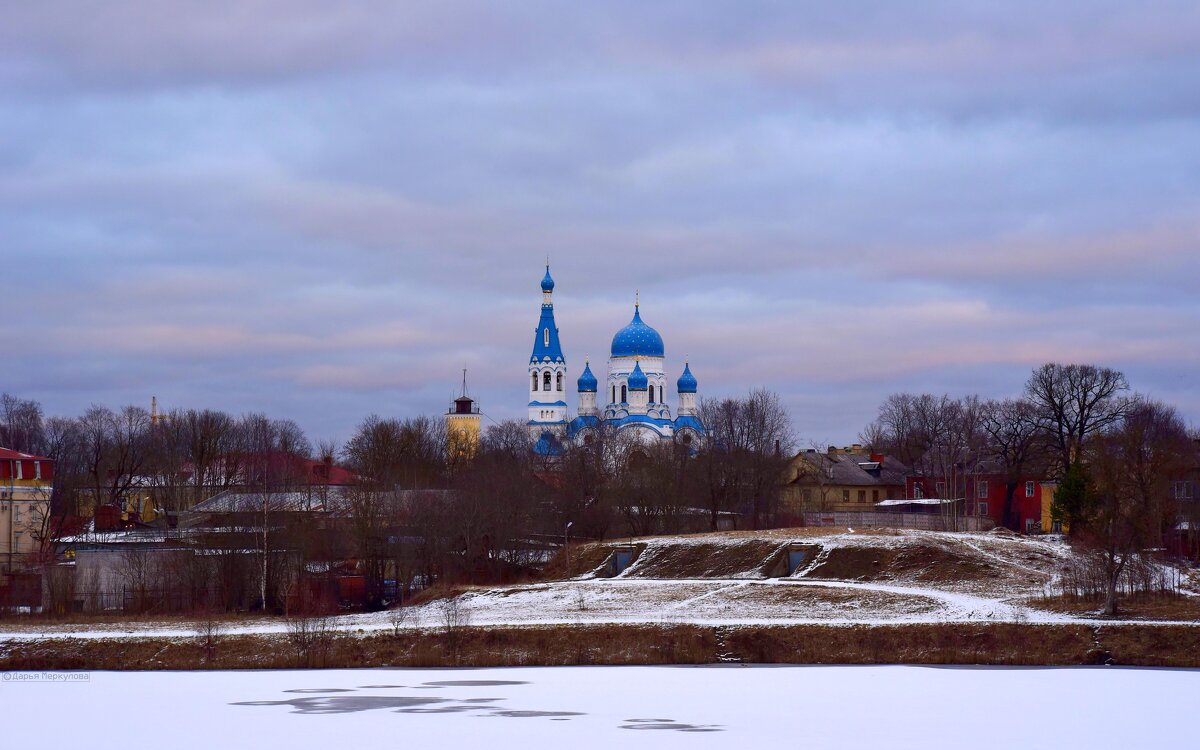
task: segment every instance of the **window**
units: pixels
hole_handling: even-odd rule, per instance
[[[924,493],[922,484],[918,483],[913,483],[913,499],[923,499]]]
[[[549,327],[543,329],[543,338],[544,346],[549,347],[550,342]]]
[[[649,403],[654,405],[655,401],[654,397],[655,393],[655,387],[651,384],[648,389],[648,395]]]
[[[1027,534],[1031,533],[1035,533],[1040,531],[1040,524],[1038,520],[1033,518],[1028,518],[1026,521],[1025,530]]]
[[[1188,481],[1177,481],[1173,483],[1173,498],[1183,500],[1192,498],[1192,484]]]
[[[935,486],[936,490],[936,496],[940,498],[945,498],[946,494],[946,487],[945,482],[937,482]]]
[[[1027,498],[1031,498],[1035,497],[1035,481],[1027,481],[1025,484],[1025,495]]]
[[[989,496],[989,484],[987,480],[979,480],[977,483],[977,497],[981,498],[985,498]]]
[[[842,490],[842,500],[845,504],[850,502],[850,490]]]
[[[611,401],[616,404],[616,385],[612,385],[612,396]]]
[[[35,474],[34,478],[38,480],[42,479],[41,462],[36,460],[34,463]]]
[[[879,502],[879,490],[875,489],[876,490],[872,490],[872,503],[875,503]]]
[[[811,502],[812,498],[812,489],[804,489],[802,494],[803,500],[806,504]]]
[[[547,391],[551,391],[551,372],[548,370],[543,372],[543,390]]]
[[[531,374],[532,380],[531,388],[534,392],[538,390],[538,374],[536,371]]]
[[[659,402],[662,403],[664,402],[663,395],[663,387],[661,384],[659,387]]]
[[[23,462],[19,460],[13,462],[15,469],[15,479],[19,480],[23,479]]]
[[[858,490],[858,503],[866,503],[866,490]]]
[[[557,389],[559,392],[563,391],[563,374],[561,371],[557,373],[556,383]]]
[[[987,502],[977,502],[977,515],[982,516],[987,516],[989,509]]]
[[[627,386],[623,384],[621,386],[621,403],[627,403]]]

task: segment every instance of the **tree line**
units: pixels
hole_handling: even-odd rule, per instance
[[[1035,476],[1058,480],[1052,508],[1053,518],[1069,530],[1074,542],[1093,553],[1103,568],[1105,610],[1115,611],[1117,586],[1129,563],[1144,550],[1160,548],[1182,520],[1198,521],[1194,485],[1200,465],[1199,435],[1189,429],[1175,407],[1133,391],[1122,371],[1096,365],[1048,363],[1032,371],[1019,397],[998,400],[942,395],[902,393],[889,396],[881,405],[877,416],[860,434],[860,440],[873,451],[894,455],[919,475],[936,478],[952,497],[963,497],[971,475],[1000,473],[1006,478],[1003,516],[1007,524],[1016,516],[1015,497],[1021,478]]]
[[[780,476],[794,449],[790,418],[776,394],[759,389],[741,397],[702,402],[701,419],[711,427],[705,440],[641,440],[632,432],[597,426],[581,441],[560,440],[555,455],[539,455],[526,423],[515,420],[489,425],[470,461],[448,452],[444,422],[430,417],[393,418],[371,415],[361,421],[345,444],[310,440],[295,422],[255,413],[239,415],[208,409],[177,409],[153,416],[143,408],[92,406],[78,417],[45,417],[39,403],[5,394],[0,403],[0,445],[55,459],[52,516],[87,515],[102,505],[122,505],[129,496],[150,497],[157,511],[170,517],[228,489],[266,498],[291,490],[320,495],[329,491],[299,468],[340,465],[355,477],[344,493],[348,505],[330,533],[329,523],[286,518],[264,500],[256,523],[260,563],[213,555],[222,570],[161,571],[157,585],[148,584],[146,560],[130,561],[131,587],[142,592],[161,586],[192,588],[209,580],[222,580],[222,607],[280,606],[297,583],[300,559],[352,559],[366,582],[368,607],[384,601],[386,580],[491,582],[518,575],[541,560],[551,542],[711,530],[736,515],[739,527],[767,528],[777,524]],[[313,496],[313,508],[325,498]]]

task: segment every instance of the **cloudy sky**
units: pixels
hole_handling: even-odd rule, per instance
[[[663,334],[673,373],[689,355],[703,395],[723,397],[763,385],[783,394],[803,443],[850,442],[888,393],[903,390],[1011,395],[1034,366],[1046,360],[1089,361],[1123,368],[1136,388],[1177,404],[1194,425],[1200,414],[1200,4],[1189,2],[861,2],[327,2],[323,1],[47,2],[0,4],[0,257],[4,282],[0,390],[39,399],[49,413],[75,414],[93,402],[204,406],[293,417],[315,437],[344,438],[365,415],[439,414],[468,367],[472,392],[493,419],[523,416],[542,265],[549,254],[557,282],[556,311],[573,380],[587,355],[602,365],[612,334],[628,321],[638,288],[645,318]]]

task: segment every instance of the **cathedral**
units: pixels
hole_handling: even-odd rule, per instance
[[[554,318],[553,295],[555,285],[548,266],[541,282],[542,296],[541,314],[529,363],[529,427],[540,452],[554,452],[562,439],[578,443],[587,441],[589,434],[604,425],[634,432],[640,441],[673,440],[690,445],[704,437],[704,428],[697,414],[697,382],[687,362],[676,384],[678,406],[674,416],[666,398],[665,348],[661,335],[643,321],[637,303],[631,322],[613,336],[603,388],[587,362],[577,381],[578,407],[575,418],[569,417],[565,387],[567,368]],[[607,403],[601,408],[598,399],[602,394]]]

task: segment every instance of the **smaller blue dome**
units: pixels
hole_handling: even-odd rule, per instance
[[[685,369],[677,382],[677,389],[678,393],[697,393],[697,380],[691,372],[689,363],[685,363]]]
[[[635,362],[635,367],[628,378],[628,386],[631,391],[644,391],[648,389],[648,379],[640,367],[640,362]]]
[[[588,392],[595,393],[598,388],[598,381],[590,369],[590,364],[585,362],[585,369],[577,381],[577,389],[579,393]]]
[[[553,291],[555,283],[550,274],[548,265],[547,264],[545,276],[541,282],[541,287],[543,291],[548,292]]]

